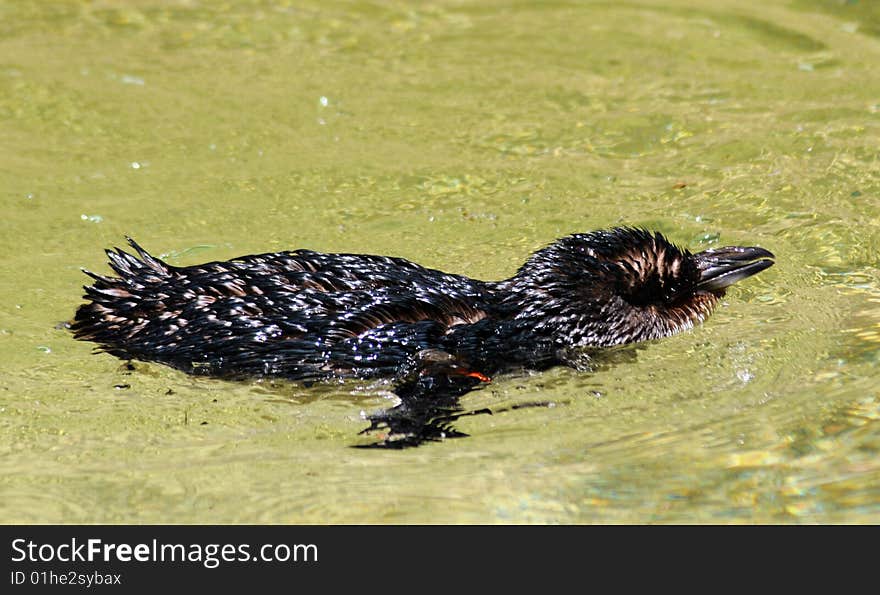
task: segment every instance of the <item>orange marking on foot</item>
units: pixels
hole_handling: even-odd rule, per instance
[[[467,377],[475,378],[483,382],[490,382],[491,378],[478,372],[470,371],[464,374]]]

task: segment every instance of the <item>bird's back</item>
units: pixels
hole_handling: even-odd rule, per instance
[[[121,357],[161,362],[192,373],[218,375],[278,375],[294,379],[316,379],[337,376],[372,376],[393,374],[418,350],[439,347],[450,328],[486,319],[491,308],[489,286],[483,282],[422,267],[405,259],[370,255],[319,253],[305,250],[254,255],[186,267],[173,267],[154,257],[130,240],[138,256],[118,250],[106,252],[117,278],[88,273],[96,282],[84,290],[90,302],[79,307],[72,327],[78,339],[94,341],[106,351]]]

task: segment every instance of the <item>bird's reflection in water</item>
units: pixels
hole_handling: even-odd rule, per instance
[[[521,409],[555,405],[553,401],[530,401],[494,408],[465,409],[460,398],[471,392],[485,388],[491,379],[471,369],[449,354],[438,350],[427,350],[419,354],[417,361],[396,385],[393,392],[401,400],[396,406],[367,415],[370,425],[359,433],[377,438],[374,442],[352,445],[356,448],[404,449],[451,438],[461,438],[469,435],[454,428],[454,423],[462,417],[498,413]],[[582,370],[594,372],[622,363],[634,361],[641,346],[582,351],[583,365]]]
[[[423,393],[404,397],[398,393],[402,401],[394,407],[368,415],[370,426],[359,433],[380,437],[377,442],[355,446],[359,448],[382,448],[401,449],[450,438],[458,438],[469,436],[453,427],[452,423],[464,416],[493,412],[488,408],[466,411],[460,402],[460,397],[464,394],[478,388],[479,380],[451,380],[442,377],[429,379],[435,387]],[[423,390],[420,386],[417,391]]]
[[[379,441],[355,446],[361,448],[386,448],[399,449],[416,446],[428,442],[468,436],[452,427],[453,422],[463,416],[492,412],[488,410],[465,411],[460,402],[460,397],[485,385],[491,379],[478,372],[471,370],[446,352],[435,350],[425,350],[418,355],[416,360],[404,373],[393,391],[401,401],[397,406],[368,415],[370,426],[360,433],[378,436]]]

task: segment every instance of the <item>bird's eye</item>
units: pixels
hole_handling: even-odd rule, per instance
[[[671,284],[664,288],[663,294],[664,296],[664,302],[671,303],[677,300],[680,296],[681,292],[679,287],[675,284]]]

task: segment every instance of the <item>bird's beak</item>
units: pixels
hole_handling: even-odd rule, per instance
[[[775,256],[767,250],[757,247],[724,247],[704,251],[694,255],[700,275],[696,288],[700,290],[723,293],[726,288],[743,279],[759,273],[773,265]]]

